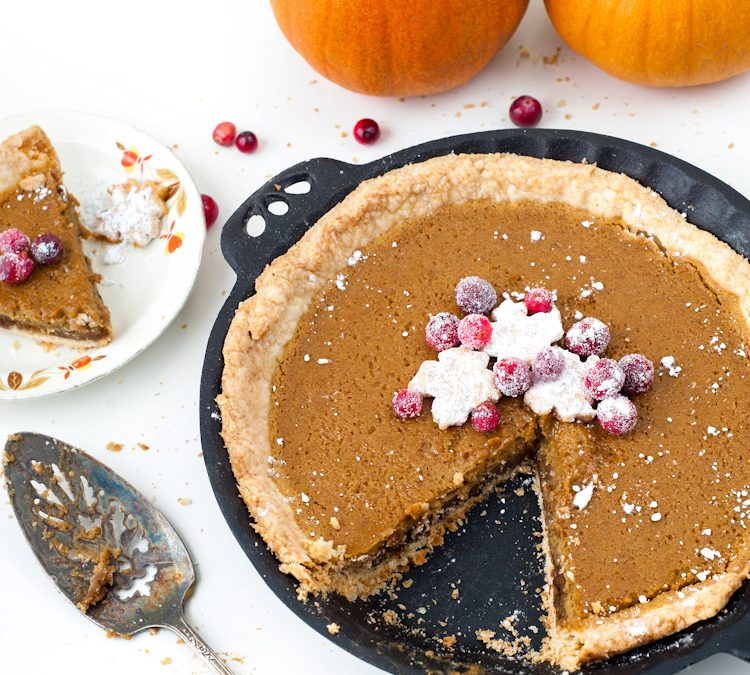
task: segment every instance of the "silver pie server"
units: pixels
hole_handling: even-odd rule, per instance
[[[45,435],[33,433],[20,433],[9,436],[3,459],[7,488],[15,514],[39,562],[67,599],[97,625],[125,638],[148,628],[169,628],[181,636],[217,674],[232,675],[231,671],[185,621],[183,609],[184,601],[195,581],[193,564],[183,543],[166,518],[137,490],[109,468],[80,450]]]

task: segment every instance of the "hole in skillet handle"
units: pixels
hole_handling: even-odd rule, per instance
[[[247,199],[226,222],[222,232],[222,252],[240,279],[252,282],[261,272],[266,262],[273,259],[301,237],[308,228],[329,209],[332,203],[339,201],[360,183],[361,167],[326,158],[317,158],[294,166],[277,175]],[[248,284],[247,294],[253,289]]]
[[[288,194],[305,194],[309,193],[312,187],[309,181],[305,180],[301,180],[294,183],[290,184],[283,188],[283,191]]]
[[[248,235],[252,237],[257,237],[262,235],[265,230],[266,222],[263,216],[257,213],[251,214],[247,220],[245,228]]]

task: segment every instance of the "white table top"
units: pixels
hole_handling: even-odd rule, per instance
[[[216,197],[221,209],[220,223],[209,232],[203,264],[193,294],[173,326],[146,353],[109,378],[61,396],[30,402],[0,403],[0,439],[17,430],[43,431],[83,448],[121,473],[151,498],[177,528],[195,556],[200,580],[188,605],[188,617],[217,650],[229,656],[236,673],[377,673],[299,621],[266,587],[231,535],[214,500],[200,453],[198,422],[198,387],[206,338],[234,278],[219,250],[220,224],[246,197],[273,174],[303,159],[322,155],[362,162],[419,142],[448,135],[509,126],[507,108],[512,97],[527,92],[545,103],[543,126],[591,130],[656,145],[718,176],[745,194],[750,194],[750,172],[746,169],[750,132],[746,121],[750,74],[716,86],[687,90],[648,90],[614,80],[563,46],[557,66],[541,62],[563,44],[547,20],[541,2],[533,3],[518,32],[491,65],[467,86],[448,94],[402,101],[358,96],[328,83],[310,69],[285,42],[265,1],[212,0],[201,11],[189,10],[190,2],[133,0],[125,4],[36,1],[30,29],[4,30],[0,48],[0,117],[32,110],[82,110],[117,118],[174,145],[201,190]],[[4,493],[0,497],[0,579],[4,580],[0,616],[0,670],[9,673],[206,673],[189,649],[166,631],[129,640],[109,639],[56,594],[26,546]],[[261,150],[250,156],[218,148],[210,137],[214,124],[227,118],[257,133]],[[370,148],[357,145],[349,133],[354,122],[365,115],[381,122],[382,140]],[[691,669],[694,675],[750,673],[750,665],[720,655]],[[29,3],[8,3],[3,9],[3,27],[29,26]],[[105,449],[111,440],[125,445],[119,454]],[[519,58],[521,44],[529,50],[530,59]]]

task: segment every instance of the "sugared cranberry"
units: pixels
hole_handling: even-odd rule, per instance
[[[417,417],[421,414],[423,405],[423,398],[420,393],[412,390],[404,389],[395,394],[392,401],[392,407],[395,414],[399,419],[404,420]]]
[[[589,394],[596,400],[600,400],[614,396],[620,392],[625,381],[625,374],[617,362],[612,359],[603,358],[599,360],[588,368],[584,380],[584,385]]]
[[[538,353],[533,359],[531,368],[534,376],[538,380],[549,382],[558,379],[565,369],[565,360],[562,348],[551,346]]]
[[[601,426],[609,433],[615,435],[621,435],[629,433],[636,426],[638,419],[637,410],[634,404],[626,397],[618,394],[614,396],[606,398],[599,403],[597,409],[597,418]]]
[[[0,254],[0,282],[14,285],[22,283],[30,277],[35,267],[33,260],[23,253],[17,253],[9,250],[8,252]]]
[[[479,350],[483,349],[489,341],[492,335],[492,326],[488,318],[481,314],[469,314],[460,321],[458,327],[458,337],[462,345],[470,349]]]
[[[592,355],[602,355],[606,350],[609,344],[610,338],[610,332],[608,326],[598,319],[591,317],[587,317],[572,325],[567,332],[565,338],[568,349],[572,352],[580,356],[585,357]]]
[[[218,124],[213,131],[213,140],[218,144],[224,146],[230,146],[234,142],[236,134],[236,126],[231,122],[226,121]]]
[[[455,315],[446,312],[442,312],[431,317],[425,328],[425,340],[427,345],[439,352],[450,348],[457,347],[460,343],[458,334],[459,320]]]
[[[509,114],[511,121],[516,125],[520,127],[531,127],[536,125],[541,120],[542,114],[542,106],[538,100],[528,95],[522,95],[515,99],[510,105]]]
[[[496,384],[499,390],[503,395],[511,397],[516,397],[521,395],[527,391],[531,383],[531,372],[529,366],[524,360],[514,357],[500,358],[494,365],[493,370]]]
[[[356,141],[362,144],[368,145],[376,142],[380,135],[380,129],[378,124],[375,120],[368,118],[364,118],[357,121],[353,128],[353,135]]]
[[[481,404],[472,411],[470,418],[471,424],[474,429],[480,432],[490,432],[496,429],[500,422],[500,417],[499,412],[496,406],[490,402],[486,402]]]
[[[210,195],[202,194],[201,196],[206,226],[209,229],[216,221],[219,214],[219,208],[217,203]]]
[[[0,232],[0,254],[11,252],[20,254],[28,251],[31,245],[29,237],[19,230],[14,228]]]
[[[646,391],[652,386],[654,377],[654,367],[652,362],[648,358],[641,354],[628,354],[620,359],[619,364],[624,373],[625,378],[622,389],[623,393],[630,395],[642,393]]]
[[[31,256],[36,263],[42,266],[47,266],[54,265],[60,262],[64,253],[64,246],[62,240],[57,236],[53,234],[41,234],[35,238],[31,246]]]
[[[464,312],[468,314],[485,314],[491,311],[497,301],[497,294],[493,286],[488,282],[476,276],[462,278],[457,285],[455,291],[456,302],[459,308]]]
[[[544,288],[535,288],[528,291],[524,298],[524,303],[527,309],[529,315],[540,313],[549,313],[552,309],[554,305],[554,298],[551,292]]]
[[[235,141],[235,145],[238,150],[244,153],[252,153],[256,151],[258,147],[258,140],[256,135],[250,131],[244,131],[237,135]]]

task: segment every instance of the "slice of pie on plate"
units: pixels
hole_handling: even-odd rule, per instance
[[[227,337],[220,407],[225,441],[239,486],[258,530],[288,573],[298,579],[301,596],[334,592],[352,599],[375,592],[412,565],[420,565],[467,511],[524,464],[536,467],[545,526],[547,635],[541,658],[568,669],[646,644],[716,614],[746,579],[750,566],[750,420],[743,412],[750,397],[750,364],[745,356],[750,324],[750,264],[718,239],[690,224],[654,193],[629,178],[586,165],[498,154],[445,156],[405,167],[364,183],[318,221],[293,248],[273,262],[256,282],[256,294],[240,305]],[[527,405],[523,397],[499,397],[500,426],[488,433],[453,422],[445,430],[433,421],[427,401],[421,416],[401,421],[390,410],[394,392],[407,386],[422,364],[437,357],[425,341],[424,327],[431,314],[456,311],[454,288],[466,276],[481,276],[512,303],[536,286],[554,290],[562,324],[567,328],[584,317],[597,317],[609,327],[611,337],[606,356],[615,360],[633,352],[645,355],[657,366],[652,389],[633,397],[639,420],[631,432],[612,436],[589,414],[561,414],[562,407]],[[466,387],[466,378],[454,380],[455,389]]]
[[[20,283],[0,282],[0,327],[21,331],[41,340],[83,347],[104,345],[111,341],[112,333],[109,311],[103,302],[97,288],[98,277],[93,272],[83,251],[75,199],[65,188],[62,181],[63,174],[57,154],[48,137],[39,127],[34,126],[10,137],[0,144],[0,233],[11,229],[19,231],[31,241],[40,235],[54,235],[62,244],[63,258],[54,265],[37,265],[29,277]]]

